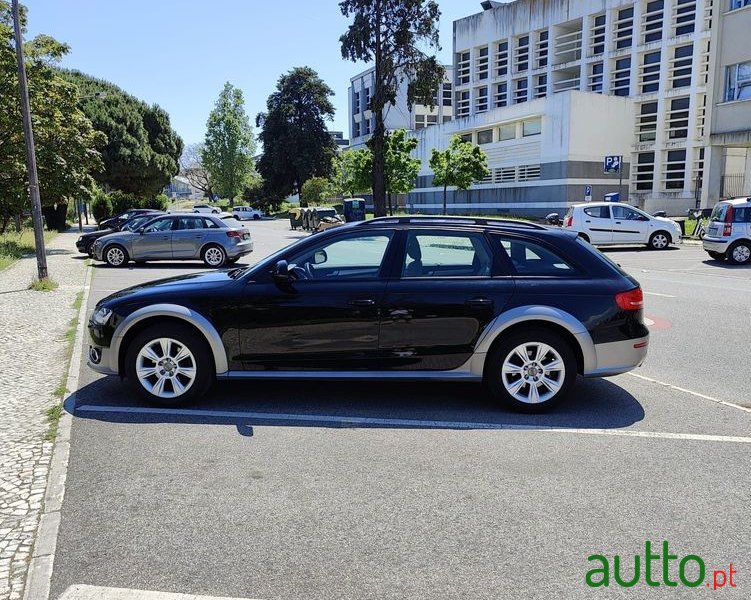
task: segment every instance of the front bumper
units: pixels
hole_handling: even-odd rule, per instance
[[[586,377],[600,377],[621,374],[632,370],[642,364],[646,357],[648,349],[649,335],[645,337],[606,343],[596,344],[594,346],[596,357],[596,366],[582,373]]]
[[[87,365],[93,370],[99,373],[107,375],[118,375],[118,367],[116,359],[113,355],[110,348],[98,346],[90,342],[88,354]]]
[[[726,253],[730,239],[728,238],[723,238],[711,237],[705,236],[702,241],[703,249],[706,251],[721,253]]]

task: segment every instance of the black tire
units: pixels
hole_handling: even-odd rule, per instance
[[[527,329],[520,329],[507,335],[503,334],[502,340],[493,347],[486,360],[484,371],[484,382],[491,395],[517,411],[529,413],[538,413],[548,410],[562,401],[570,392],[576,380],[577,366],[574,350],[562,336],[554,331],[541,327],[531,327]],[[517,355],[513,354],[517,348],[525,344],[529,344],[529,351],[534,350],[534,344],[543,344],[551,348],[554,353],[545,352],[538,363],[531,358],[530,369],[537,369],[537,365],[544,367],[553,363],[553,354],[557,353],[562,365],[562,371],[538,373],[521,369],[519,374],[508,373],[508,382],[510,386],[526,376],[529,382],[522,383],[519,389],[520,395],[531,394],[533,385],[543,396],[553,391],[542,382],[546,374],[552,375],[548,379],[559,384],[558,389],[549,397],[536,403],[521,400],[513,396],[504,383],[503,364],[508,360],[515,368],[521,365],[521,358]],[[541,379],[532,380],[530,372]]]
[[[727,260],[733,264],[740,265],[748,264],[751,259],[751,242],[744,240],[740,240],[733,243],[728,249],[727,254]]]
[[[108,266],[117,268],[126,267],[130,259],[127,250],[122,246],[118,244],[111,244],[104,249],[102,255],[103,260],[108,264]]]
[[[662,250],[667,249],[672,242],[672,239],[669,233],[664,231],[656,231],[650,236],[648,244],[648,248],[655,250]]]
[[[215,367],[209,346],[203,336],[191,327],[177,322],[151,326],[138,334],[130,343],[127,349],[124,364],[126,377],[133,388],[147,401],[158,406],[173,407],[189,403],[201,397],[209,390],[215,379]],[[192,365],[195,369],[195,377],[185,391],[178,395],[169,397],[157,395],[145,387],[137,375],[140,350],[153,343],[153,347],[161,347],[156,341],[161,338],[173,340],[186,347],[192,355],[192,359],[183,359],[180,363],[187,367]],[[188,378],[177,372],[173,378],[167,378],[162,386],[166,393],[176,393],[176,388],[172,383],[173,379],[185,384]],[[149,367],[153,364],[156,372],[160,365],[145,358],[142,366]],[[146,381],[156,383],[157,374],[150,378]],[[176,348],[173,344],[172,356],[174,356]]]
[[[214,268],[220,268],[226,263],[227,259],[226,251],[219,244],[209,244],[202,249],[201,254],[201,258],[206,266]],[[215,259],[213,258],[218,255],[217,251],[221,253],[221,260]]]
[[[727,256],[723,253],[712,251],[707,251],[710,258],[715,259],[713,260],[723,261],[726,257]]]
[[[589,236],[583,233],[579,233],[578,236],[579,237],[583,239],[585,241],[589,243],[590,243],[590,239]]]
[[[256,214],[254,214],[252,218],[254,219],[252,220],[260,220],[260,215]]]
[[[94,258],[93,247],[94,242],[90,242],[92,243],[87,244],[85,248],[85,254],[87,254],[90,258]]]

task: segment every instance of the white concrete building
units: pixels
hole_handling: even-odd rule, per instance
[[[450,121],[453,114],[453,92],[452,88],[453,68],[445,65],[446,72],[443,85],[434,99],[435,106],[431,109],[428,105],[416,104],[409,109],[407,101],[407,80],[402,82],[398,91],[395,105],[385,108],[385,126],[387,131],[392,131],[397,129],[416,130]],[[371,137],[375,124],[374,116],[369,107],[371,95],[374,89],[374,66],[352,78],[349,89],[349,106],[350,148],[362,147]]]
[[[518,0],[508,4],[482,3],[486,10],[454,22],[454,120],[431,132],[419,132],[423,173],[410,199],[417,209],[435,210],[436,199],[427,164],[431,146],[445,147],[454,132],[468,137],[488,150],[492,179],[477,184],[470,193],[457,191],[455,212],[488,209],[482,212],[531,213],[520,205],[527,204],[533,215],[563,209],[572,201],[582,201],[588,185],[595,201],[608,191],[618,191],[617,176],[603,174],[604,155],[623,154],[624,182],[629,201],[650,211],[665,210],[676,216],[702,201],[704,206],[733,191],[748,193],[751,137],[751,45],[746,38],[751,30],[751,0]],[[523,131],[526,122],[539,121],[538,143],[530,143]]]

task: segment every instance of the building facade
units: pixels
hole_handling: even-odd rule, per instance
[[[434,99],[434,108],[421,104],[414,104],[410,110],[407,100],[407,80],[402,81],[397,92],[396,101],[393,106],[386,106],[384,120],[386,131],[399,129],[416,130],[450,121],[453,115],[453,70],[452,66],[444,66],[446,72],[443,85]],[[371,95],[375,87],[373,67],[351,78],[349,90],[349,107],[350,147],[355,148],[362,147],[370,138],[375,126],[375,117],[369,108]]]

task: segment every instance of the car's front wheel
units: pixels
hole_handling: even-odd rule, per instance
[[[203,261],[207,266],[215,268],[221,267],[225,263],[227,256],[225,251],[220,245],[209,245],[203,249],[201,257]]]
[[[734,264],[740,265],[747,264],[751,259],[751,243],[744,240],[735,242],[728,250],[727,255],[729,260]]]
[[[525,412],[541,412],[547,410],[565,398],[576,380],[577,369],[574,351],[563,337],[555,332],[544,328],[532,328],[525,330],[520,330],[507,336],[490,351],[485,367],[485,383],[493,396],[515,409]]]
[[[648,246],[653,249],[658,250],[666,249],[670,245],[671,241],[670,235],[665,232],[661,231],[657,231],[651,235],[649,241]]]
[[[150,327],[136,336],[130,344],[126,352],[125,367],[126,376],[133,387],[150,402],[164,406],[175,406],[189,402],[203,395],[207,392],[214,380],[214,366],[208,345],[200,335],[190,327],[176,323],[169,323]]]
[[[127,265],[129,258],[127,251],[125,248],[117,244],[114,244],[105,249],[104,254],[104,259],[107,264],[112,267],[123,267]]]

